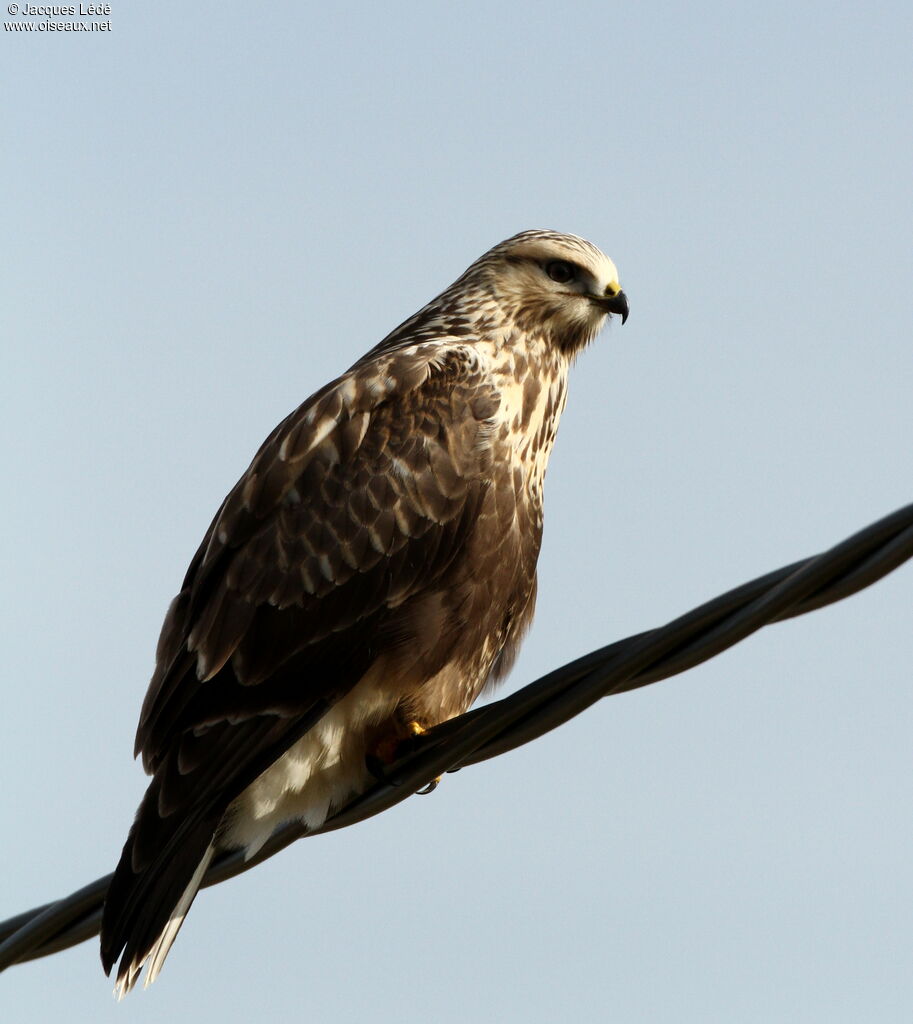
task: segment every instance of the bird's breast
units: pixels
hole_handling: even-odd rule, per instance
[[[494,436],[500,458],[516,462],[528,487],[535,492],[540,491],[567,394],[567,360],[559,353],[550,352],[539,346],[528,348],[507,348],[502,351],[500,362],[493,375],[501,400],[495,416]]]

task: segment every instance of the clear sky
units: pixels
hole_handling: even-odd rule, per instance
[[[446,285],[490,245],[525,227],[551,227],[588,236],[616,261],[632,310],[580,358],[548,478],[538,617],[508,689],[598,646],[665,621],[743,580],[823,549],[913,498],[910,295],[913,272],[911,4],[764,3],[146,4],[119,1],[105,33],[2,32],[2,499],[0,813],[5,836],[0,918],[68,892],[113,868],[145,783],[131,746],[162,615],[212,514],[273,424]],[[156,986],[116,1008],[94,942],[9,972],[0,983],[0,1018],[11,1023],[287,1019],[327,1022],[587,1021],[905,1021],[913,1020],[911,566],[851,600],[763,632],[692,673],[604,703],[524,750],[447,778],[437,791],[345,832],[299,843],[261,868],[200,896]]]

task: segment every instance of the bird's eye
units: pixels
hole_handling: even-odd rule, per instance
[[[556,260],[550,262],[545,265],[545,270],[550,279],[560,284],[566,284],[573,280],[576,276],[576,269],[574,265],[565,261]]]

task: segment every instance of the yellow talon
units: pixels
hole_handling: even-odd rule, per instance
[[[416,720],[410,720],[407,724],[408,731],[415,737],[424,735],[429,731]],[[419,795],[426,795],[434,791],[437,787],[441,780],[441,776],[438,776],[422,788],[415,792]]]

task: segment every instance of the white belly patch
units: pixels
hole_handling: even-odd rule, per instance
[[[322,825],[331,811],[353,795],[365,789],[371,778],[366,766],[366,731],[393,716],[401,697],[398,693],[377,684],[377,673],[371,671],[316,724],[236,799],[226,814],[224,835],[220,845],[244,848],[247,859],[256,853],[280,824],[298,818],[311,829]]]

